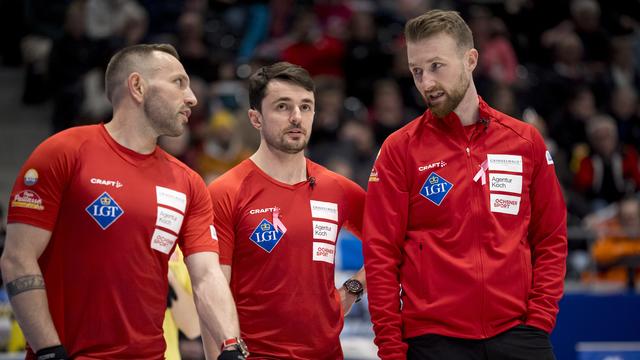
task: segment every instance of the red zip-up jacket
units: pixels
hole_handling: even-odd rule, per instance
[[[479,99],[480,122],[465,129],[454,112],[440,120],[428,111],[389,137],[384,143],[369,180],[364,219],[364,251],[370,311],[381,359],[405,359],[407,346],[403,339],[429,334],[472,339],[487,339],[522,323],[550,332],[554,326],[566,268],[566,208],[551,158],[540,135],[533,127],[490,108],[483,100]]]

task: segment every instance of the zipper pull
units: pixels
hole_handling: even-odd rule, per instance
[[[470,150],[468,146],[466,149],[467,156],[470,157]]]

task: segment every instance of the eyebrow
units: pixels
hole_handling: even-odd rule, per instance
[[[272,104],[274,104],[283,101],[293,101],[293,99],[289,97],[280,97],[273,101]],[[312,99],[308,98],[305,98],[301,100],[301,102],[306,103],[314,104],[314,102]]]
[[[424,61],[424,63],[430,63],[438,61],[444,61],[444,59],[438,56],[434,56]],[[410,62],[408,62],[408,64],[410,67],[415,66],[417,66],[417,64]]]

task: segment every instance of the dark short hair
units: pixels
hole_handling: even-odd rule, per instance
[[[250,107],[261,112],[261,104],[266,94],[266,88],[270,81],[277,80],[291,83],[299,86],[310,92],[315,92],[315,85],[308,71],[301,67],[287,62],[279,62],[268,66],[264,66],[258,69],[249,79],[249,95]]]
[[[148,57],[154,52],[163,52],[171,55],[179,60],[179,56],[175,48],[169,44],[139,44],[123,48],[113,55],[108,64],[105,74],[105,89],[107,97],[114,104],[114,95],[119,86],[123,85],[131,72],[136,71],[137,66],[143,60]]]
[[[432,10],[423,14],[408,21],[405,26],[405,37],[408,42],[416,42],[443,33],[450,35],[456,41],[459,49],[467,50],[474,47],[473,35],[468,25],[456,11]]]

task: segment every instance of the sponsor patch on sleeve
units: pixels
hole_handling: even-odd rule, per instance
[[[493,212],[508,214],[513,215],[517,215],[519,211],[520,202],[521,198],[517,196],[506,195],[500,194],[494,194],[490,194],[491,210]]]
[[[35,191],[29,190],[23,190],[14,196],[11,202],[11,207],[18,207],[42,211],[44,208],[43,202],[41,198]]]
[[[39,175],[36,169],[32,168],[30,168],[25,172],[24,179],[24,184],[27,186],[32,186],[36,184],[38,180],[39,176]]]
[[[335,245],[319,242],[313,242],[313,261],[320,261],[329,263],[334,265],[335,257]]]
[[[165,205],[173,208],[179,210],[184,213],[186,209],[186,204],[187,200],[186,198],[186,194],[167,188],[159,186],[156,186],[157,202],[159,204]]]
[[[488,166],[489,171],[503,171],[519,173],[523,173],[523,163],[522,156],[518,155],[496,154],[487,154]]]
[[[313,218],[318,218],[332,220],[338,222],[338,207],[337,203],[327,202],[314,200],[310,200],[310,205]]]
[[[522,175],[515,175],[496,173],[490,173],[490,191],[498,191],[515,193],[520,194],[522,193]]]
[[[379,182],[378,172],[377,171],[375,167],[376,166],[373,166],[369,178],[368,182]]]
[[[215,225],[210,225],[210,230],[211,238],[216,241],[218,241],[217,232],[214,226]]]
[[[177,239],[177,236],[159,229],[155,229],[151,241],[151,248],[161,252],[165,254],[169,254],[170,250],[172,249],[174,244]]]
[[[546,160],[548,165],[550,165],[554,164],[553,158],[548,150],[546,150],[545,153]]]
[[[321,221],[316,221],[312,221],[313,225],[313,239],[318,239],[327,240],[335,243],[337,235],[338,229],[337,224]]]

